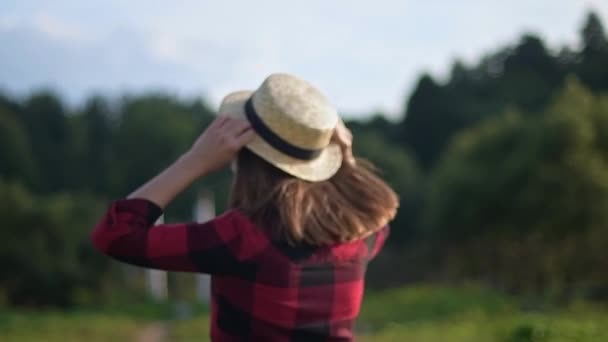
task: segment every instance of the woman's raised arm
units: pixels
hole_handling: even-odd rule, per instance
[[[220,169],[228,164],[235,156],[239,150],[253,139],[254,134],[248,122],[243,120],[224,116],[220,116],[214,120],[210,126],[201,134],[190,149],[166,169],[133,192],[127,198],[139,198],[148,200],[164,208],[181,192],[197,179],[213,171]]]

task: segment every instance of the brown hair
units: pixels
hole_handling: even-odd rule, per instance
[[[394,218],[398,205],[398,197],[388,185],[376,175],[374,166],[365,160],[357,159],[356,166],[344,162],[338,172],[329,180],[317,182],[310,182],[296,178],[278,169],[245,148],[238,153],[237,168],[230,198],[230,206],[244,212],[250,219],[267,232],[276,240],[285,241],[291,245],[303,244],[320,245],[356,240],[365,237],[381,228]]]

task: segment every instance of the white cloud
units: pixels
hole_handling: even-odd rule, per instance
[[[184,62],[185,58],[183,48],[179,41],[179,40],[167,35],[162,35],[152,39],[150,43],[151,45],[151,51],[154,56],[160,60],[164,60],[175,63]]]
[[[87,39],[83,32],[82,28],[71,25],[48,13],[40,12],[33,15],[31,19],[31,25],[34,29],[38,30],[49,37],[56,40],[60,40],[83,41]]]

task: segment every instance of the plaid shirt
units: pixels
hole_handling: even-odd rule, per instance
[[[367,262],[379,252],[388,234],[388,226],[364,240],[321,247],[292,247],[272,241],[244,215],[235,209],[205,223],[188,223],[153,225],[163,210],[152,202],[144,199],[122,199],[114,202],[92,233],[92,242],[101,252],[120,261],[140,266],[171,271],[198,272],[212,274],[211,339],[218,341],[353,341],[353,322],[358,315],[364,288],[364,276]]]

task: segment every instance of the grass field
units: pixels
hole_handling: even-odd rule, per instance
[[[128,317],[104,314],[47,312],[42,313],[26,312],[2,312],[0,316],[0,341],[7,342],[32,342],[36,341],[55,342],[69,342],[84,341],[88,342],[107,341],[130,341],[135,340],[139,330],[145,325],[144,321]]]
[[[449,288],[426,286],[419,286],[378,293],[370,293],[366,298],[357,327],[358,341],[470,342],[555,342],[576,341],[603,342],[608,341],[608,312],[604,308],[583,303],[560,309],[527,311],[521,309],[521,301],[479,288]],[[136,341],[144,328],[154,321],[158,321],[159,315],[138,314],[137,309],[122,313],[82,312],[63,313],[55,312],[36,313],[32,312],[0,312],[0,341]],[[191,319],[168,321],[168,341],[206,341],[209,333],[207,316],[202,312]]]
[[[363,308],[359,322],[360,332],[360,341],[471,342],[475,341],[518,342],[545,342],[586,341],[593,342],[608,341],[608,316],[603,308],[584,304],[574,304],[567,308],[550,310],[522,311],[520,301],[483,290],[471,288],[454,289],[450,288],[416,287],[417,288],[402,289],[369,296]]]

